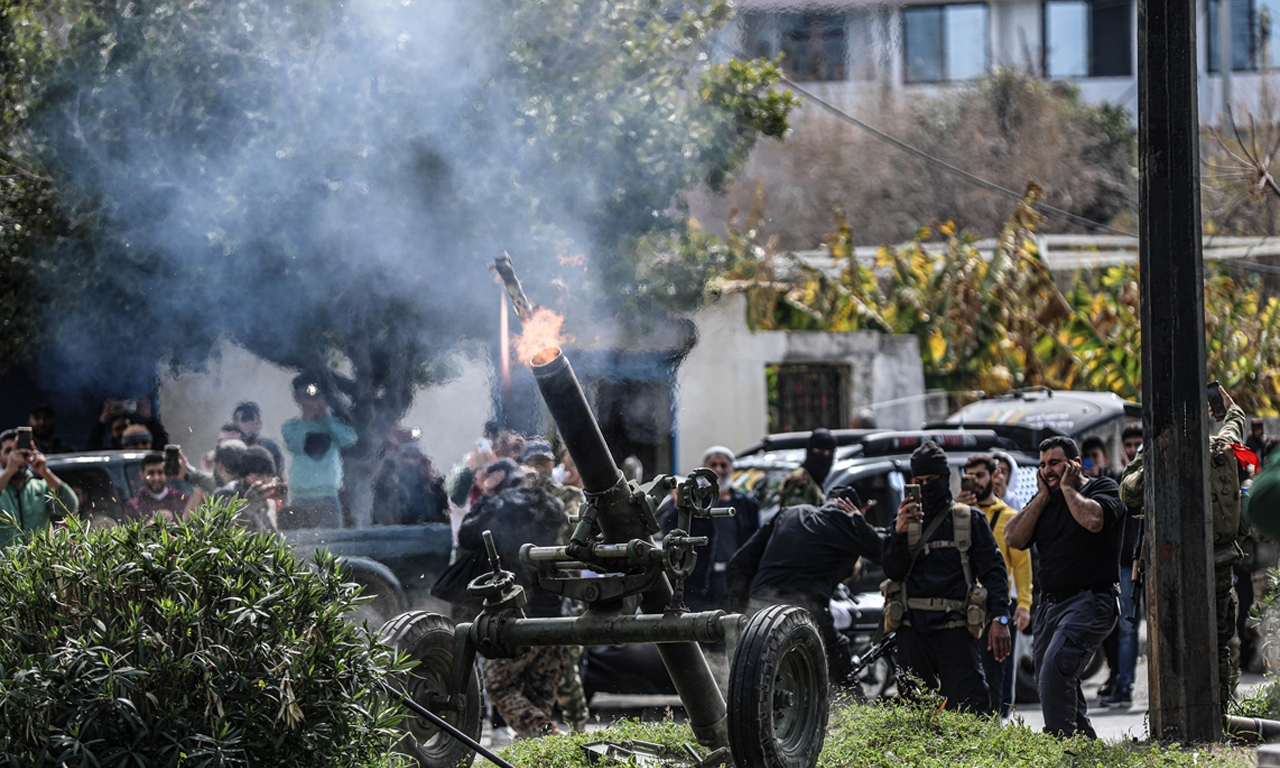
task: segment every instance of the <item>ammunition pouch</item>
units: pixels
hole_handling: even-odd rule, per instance
[[[880,585],[881,592],[884,597],[883,619],[885,632],[891,632],[897,630],[902,624],[905,617],[906,609],[902,582],[886,579]]]
[[[980,638],[987,627],[987,605],[988,592],[986,588],[978,584],[974,584],[970,589],[967,596],[965,613],[967,630],[975,638]]]
[[[1239,544],[1233,541],[1226,544],[1221,544],[1214,547],[1214,567],[1217,568],[1232,565],[1243,560],[1245,556],[1243,551]]]

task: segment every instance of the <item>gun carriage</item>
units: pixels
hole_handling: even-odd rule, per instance
[[[512,573],[503,569],[488,531],[485,535],[492,571],[472,580],[467,590],[483,600],[483,609],[472,621],[454,626],[444,617],[424,612],[404,613],[383,627],[384,637],[421,663],[402,681],[411,700],[475,741],[481,733],[481,695],[475,658],[514,658],[532,646],[655,643],[680,697],[697,740],[713,750],[727,750],[738,768],[811,768],[821,748],[828,716],[828,681],[821,638],[807,611],[793,606],[774,606],[750,618],[718,610],[690,612],[683,603],[683,580],[693,572],[698,547],[708,539],[688,535],[692,518],[732,515],[732,509],[714,509],[718,491],[715,473],[702,467],[683,479],[664,474],[643,485],[625,479],[614,461],[568,360],[555,346],[536,354],[531,365],[538,387],[581,476],[586,500],[568,544],[553,547],[523,546],[519,559],[538,573],[541,588],[587,604],[586,612],[576,617],[528,618],[521,611],[527,599]],[[451,768],[472,762],[472,748],[420,714],[408,716],[401,749],[427,768]],[[726,696],[717,682],[699,643],[724,643],[730,662]],[[678,527],[656,544],[658,506],[674,489]],[[506,282],[523,299],[513,275]],[[495,266],[510,275],[509,259]]]

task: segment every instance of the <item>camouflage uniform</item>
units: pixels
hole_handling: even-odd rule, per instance
[[[804,467],[799,467],[786,476],[781,485],[779,497],[779,507],[784,508],[803,504],[815,506],[820,506],[825,503],[826,498],[821,486]]]
[[[521,737],[538,737],[557,731],[556,722],[550,715],[555,699],[555,691],[563,676],[565,652],[560,646],[534,647],[516,659],[489,659],[484,661],[483,672],[485,691],[507,724]]]
[[[1225,710],[1233,695],[1235,670],[1231,658],[1231,642],[1235,638],[1238,601],[1233,586],[1232,566],[1244,556],[1238,542],[1242,532],[1239,464],[1230,446],[1242,442],[1245,428],[1245,414],[1236,404],[1229,406],[1223,426],[1210,442],[1209,474],[1214,554],[1215,619],[1217,632],[1220,703]],[[1126,468],[1121,483],[1121,500],[1131,506],[1141,506],[1143,502],[1143,455],[1139,454]]]
[[[555,691],[555,700],[569,726],[576,731],[584,731],[590,714],[580,673],[580,665],[583,649],[581,645],[562,646],[565,656],[562,679]],[[550,474],[538,473],[531,484],[544,489],[564,503],[565,511],[565,524],[562,537],[567,543],[571,535],[574,525],[569,519],[578,515],[584,496],[580,489],[558,483]],[[579,607],[574,613],[580,615],[583,609]]]

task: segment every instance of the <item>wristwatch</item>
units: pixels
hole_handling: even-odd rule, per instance
[[[1007,626],[1009,623],[1009,617],[1006,615],[1002,615],[995,618],[994,621],[1003,625]]]

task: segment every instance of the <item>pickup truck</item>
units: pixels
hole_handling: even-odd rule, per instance
[[[444,523],[333,529],[297,529],[280,531],[286,542],[301,559],[308,560],[315,549],[328,548],[350,568],[350,580],[363,586],[372,600],[350,615],[352,620],[378,627],[387,620],[407,610],[422,609],[448,614],[447,605],[428,596],[429,587],[449,562],[452,536],[450,526]],[[75,490],[80,500],[80,516],[95,524],[110,525],[122,521],[124,502],[138,493],[142,485],[139,472],[145,452],[120,450],[51,455],[47,460],[53,472]]]

